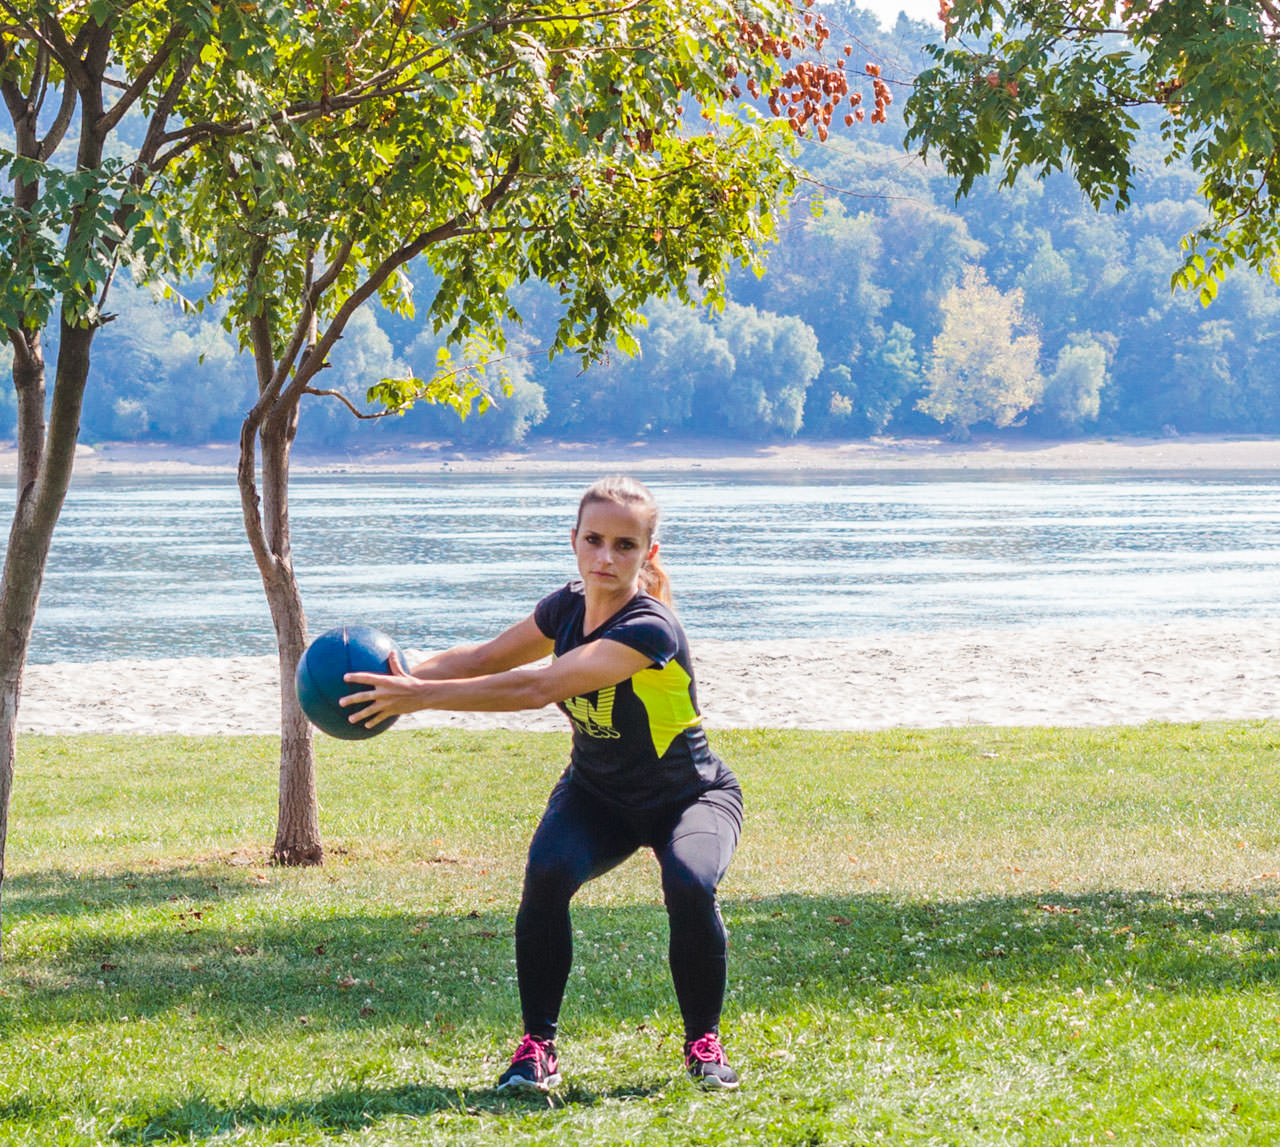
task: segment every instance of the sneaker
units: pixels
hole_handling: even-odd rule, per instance
[[[546,1092],[561,1082],[561,1076],[558,1070],[558,1059],[553,1041],[541,1039],[526,1034],[511,1058],[511,1064],[498,1080],[497,1090],[513,1090]]]
[[[738,1075],[729,1065],[724,1051],[716,1033],[708,1033],[698,1039],[686,1042],[684,1046],[684,1056],[686,1069],[694,1082],[705,1089],[733,1090],[739,1086]]]

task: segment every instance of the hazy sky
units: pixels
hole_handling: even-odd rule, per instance
[[[905,11],[910,18],[920,20],[936,21],[938,10],[938,0],[857,0],[858,6],[872,10],[884,25],[891,25],[895,22],[900,11]]]

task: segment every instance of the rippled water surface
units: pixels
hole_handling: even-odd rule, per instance
[[[694,637],[726,639],[856,635],[904,630],[1275,615],[1280,607],[1280,477],[1243,474],[1130,478],[974,474],[969,475],[661,477],[650,482],[664,509],[663,551],[686,626]],[[481,638],[528,613],[537,598],[575,574],[568,538],[583,477],[412,476],[294,478],[291,507],[296,562],[313,633],[347,620],[384,627],[406,645],[430,648]],[[261,585],[244,535],[233,478],[77,478],[56,535],[33,642],[32,661],[271,653],[275,646]]]

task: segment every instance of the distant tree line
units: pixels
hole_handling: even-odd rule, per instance
[[[957,204],[952,180],[901,152],[902,123],[895,103],[884,125],[861,124],[805,145],[813,186],[796,206],[763,278],[743,272],[731,282],[730,301],[719,313],[660,302],[649,306],[636,357],[619,353],[583,372],[572,358],[547,359],[556,310],[553,288],[524,289],[515,300],[525,325],[510,334],[515,353],[485,371],[494,406],[463,421],[451,410],[420,404],[400,418],[363,424],[337,402],[311,404],[298,436],[303,445],[337,447],[410,439],[455,441],[460,447],[516,445],[531,437],[630,438],[692,432],[738,439],[853,439],[884,434],[945,432],[961,439],[976,430],[1018,427],[1045,437],[1123,433],[1280,433],[1280,294],[1271,282],[1244,271],[1228,278],[1210,308],[1169,283],[1181,260],[1179,241],[1205,215],[1189,165],[1165,166],[1153,138],[1127,212],[1095,213],[1066,175],[1002,188],[990,179]],[[250,359],[239,355],[215,308],[188,314],[140,289],[112,295],[119,318],[100,335],[81,440],[199,442],[233,439],[256,390]],[[420,322],[369,309],[353,319],[324,379],[359,404],[380,378],[431,373],[441,338]],[[882,57],[885,77],[907,80],[923,65],[917,49],[930,30],[905,21],[886,34],[856,8],[826,5],[832,24]],[[0,432],[13,432],[13,397],[0,396]],[[199,283],[183,286],[184,295],[200,297]],[[430,290],[426,267],[412,276]]]

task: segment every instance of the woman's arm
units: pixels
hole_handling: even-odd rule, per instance
[[[354,692],[340,699],[340,705],[353,707],[351,721],[372,728],[389,717],[424,709],[479,711],[509,711],[539,708],[547,704],[618,684],[651,665],[649,657],[619,642],[603,639],[578,647],[544,667],[510,669],[494,673],[459,679],[426,679],[408,673],[393,653],[391,674],[349,673],[344,678],[349,684],[371,686],[367,691]]]
[[[476,645],[454,647],[428,657],[408,671],[412,676],[426,680],[450,680],[475,677],[507,670],[539,660],[552,652],[553,640],[543,635],[531,614],[490,640]]]

